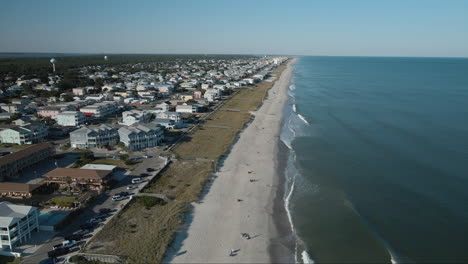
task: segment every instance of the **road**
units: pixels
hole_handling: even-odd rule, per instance
[[[117,214],[120,209],[127,203],[129,202],[129,198],[121,201],[113,201],[112,196],[118,193],[126,191],[133,194],[143,187],[147,182],[136,185],[138,188],[130,191],[126,189],[130,185],[132,185],[131,180],[142,173],[146,173],[153,175],[157,172],[148,173],[145,169],[149,168],[153,168],[156,170],[164,165],[164,161],[157,156],[153,156],[142,160],[142,162],[138,164],[134,170],[125,174],[114,188],[101,194],[87,207],[83,209],[83,212],[78,215],[62,230],[53,238],[43,245],[33,254],[25,258],[25,260],[21,263],[28,264],[33,264],[38,263],[42,260],[47,258],[47,252],[52,250],[53,245],[59,244],[64,241],[64,237],[71,234],[76,231],[80,230],[80,225],[84,224],[90,219],[96,216],[101,208],[109,208],[114,210],[104,223],[101,223],[99,227],[94,230],[85,240],[81,242],[80,246],[83,246],[85,242],[90,240],[112,217]],[[74,252],[68,255],[71,255],[77,252]]]

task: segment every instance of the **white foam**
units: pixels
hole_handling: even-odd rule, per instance
[[[292,91],[296,89],[296,86],[293,84],[292,83],[289,87],[290,90]]]
[[[302,256],[302,260],[304,264],[313,264],[314,262],[310,257],[308,253],[304,250],[301,255]]]
[[[292,147],[286,142],[284,141],[286,140],[282,140],[285,145],[291,150],[292,150]]]
[[[293,111],[296,112],[296,105],[294,103],[292,106]]]
[[[298,117],[308,125],[309,125],[308,121],[301,115],[299,114],[298,113]]]
[[[291,213],[289,209],[290,199],[294,190],[295,176],[296,175],[292,176],[292,179],[290,179],[292,182],[288,193],[284,200],[285,204],[285,208],[289,222],[291,226],[293,233],[295,233],[294,225],[293,225]],[[296,251],[294,255],[295,257],[295,263],[297,263],[297,243],[296,241],[295,250]]]

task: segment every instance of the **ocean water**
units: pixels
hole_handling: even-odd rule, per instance
[[[289,102],[285,110],[285,120],[280,139],[291,149],[287,163],[285,201],[297,240],[296,259],[303,262],[336,263],[350,262],[359,263],[389,263],[428,262],[439,263],[468,262],[468,59],[436,58],[309,57],[302,57],[296,62],[292,84],[289,88]]]

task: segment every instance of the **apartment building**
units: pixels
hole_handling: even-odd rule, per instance
[[[0,202],[0,249],[5,248],[13,249],[16,244],[25,242],[31,238],[31,233],[38,230],[39,225],[38,220],[38,211],[36,207],[12,204],[8,202]]]
[[[111,178],[112,172],[111,170],[97,170],[89,169],[67,168],[57,168],[44,175],[47,184],[53,183],[58,184],[61,186],[67,186],[69,183],[70,179],[72,184],[86,190],[102,190],[110,178]]]
[[[85,123],[86,117],[82,112],[74,111],[66,111],[57,115],[56,118],[57,124],[63,126],[79,126]]]
[[[80,111],[86,115],[91,117],[98,118],[105,118],[111,115],[116,113],[118,111],[118,107],[116,103],[114,102],[100,102],[102,103],[98,103],[81,108]]]
[[[34,144],[45,141],[48,134],[48,129],[46,125],[41,122],[33,122],[17,127],[13,127],[0,131],[0,143],[9,143],[22,145],[25,144]]]
[[[164,128],[158,124],[152,123],[137,123],[131,126],[122,127],[118,130],[120,141],[125,144],[128,149],[134,151],[157,146],[161,143],[164,137]]]
[[[116,129],[107,125],[102,125],[95,127],[84,127],[74,131],[70,132],[70,143],[73,148],[89,148],[102,147],[114,145],[119,142],[119,137],[118,133]]]
[[[48,143],[41,143],[19,151],[0,157],[0,181],[4,181],[8,177],[18,177],[20,171],[45,159],[49,157],[54,154],[54,148],[52,144]]]

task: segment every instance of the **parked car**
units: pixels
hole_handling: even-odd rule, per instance
[[[99,208],[99,213],[104,214],[111,213],[112,211],[112,209],[108,208],[101,208],[100,210]]]
[[[129,186],[125,189],[129,190],[132,190],[138,188],[136,186],[132,185]]]
[[[132,181],[133,184],[138,184],[143,182],[144,181],[140,178],[136,178],[132,179]]]
[[[155,170],[152,168],[147,168],[146,171],[148,172],[152,172]]]
[[[73,234],[71,235],[65,236],[64,239],[67,240],[73,240],[78,241],[82,239],[84,235],[80,234]]]
[[[66,240],[62,242],[62,246],[65,248],[71,248],[79,244],[78,243],[78,242],[74,240]]]
[[[126,198],[119,195],[114,195],[112,198],[113,201],[120,201],[125,199]]]
[[[101,219],[103,218],[99,218],[95,217],[96,218],[92,218],[87,221],[88,223],[95,224],[99,223],[105,220]]]
[[[66,254],[70,251],[68,247],[62,247],[55,249],[47,253],[49,258],[55,258]]]
[[[79,230],[74,232],[73,235],[80,235],[84,237],[87,233],[91,232],[91,230],[87,229],[81,229]]]
[[[97,224],[90,223],[86,223],[81,225],[80,224],[80,228],[83,230],[89,230],[93,229],[96,225]]]
[[[124,196],[128,196],[131,194],[127,192],[121,192],[119,193],[118,194],[118,195],[122,196],[126,197]]]
[[[59,248],[63,247],[62,243],[54,245],[53,245],[52,249],[55,250]]]
[[[152,158],[152,156],[148,155],[144,155],[143,158],[148,159],[148,158]]]
[[[57,259],[53,258],[49,258],[45,259],[39,262],[39,264],[54,264],[58,262]]]

